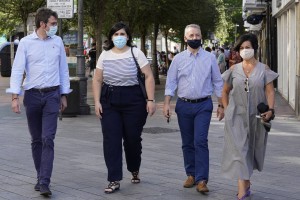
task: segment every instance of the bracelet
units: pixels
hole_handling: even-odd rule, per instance
[[[218,107],[222,108],[223,110],[224,106],[220,104],[219,104],[218,103]]]
[[[14,97],[13,99],[12,97],[12,101],[17,100],[15,99],[20,99],[18,97]]]
[[[267,111],[271,111],[272,113],[273,116],[275,112],[275,110],[271,108]]]
[[[155,102],[154,98],[153,100],[147,99],[147,101],[151,101],[151,102],[155,103]]]

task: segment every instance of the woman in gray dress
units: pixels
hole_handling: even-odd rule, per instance
[[[225,134],[224,138],[225,142],[224,147],[222,163],[222,171],[225,177],[238,180],[238,191],[237,200],[243,200],[250,195],[250,178],[254,169],[261,171],[263,167],[265,153],[268,133],[265,128],[262,122],[268,122],[274,115],[274,91],[273,80],[277,78],[278,74],[270,70],[270,68],[256,59],[258,44],[257,36],[253,34],[245,34],[240,37],[236,44],[235,49],[244,60],[240,63],[234,65],[229,69],[223,73],[222,77],[224,81],[224,86],[222,96],[223,105],[225,109]],[[265,112],[261,113],[261,119],[256,117],[257,113],[257,104],[264,103],[270,108]]]

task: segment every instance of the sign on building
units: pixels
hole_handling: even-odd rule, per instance
[[[74,12],[74,0],[47,0],[47,8],[53,9],[52,10],[57,12],[58,16],[58,18],[73,18]]]

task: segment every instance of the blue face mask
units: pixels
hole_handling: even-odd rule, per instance
[[[113,38],[113,40],[114,46],[115,46],[119,49],[121,49],[126,45],[127,41],[127,37],[123,36],[117,36]]]
[[[55,35],[57,31],[58,27],[56,26],[50,26],[49,31],[46,31],[47,36],[51,37]]]

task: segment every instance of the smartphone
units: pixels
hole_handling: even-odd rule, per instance
[[[170,121],[170,119],[169,110],[168,112],[167,123],[171,122]]]

